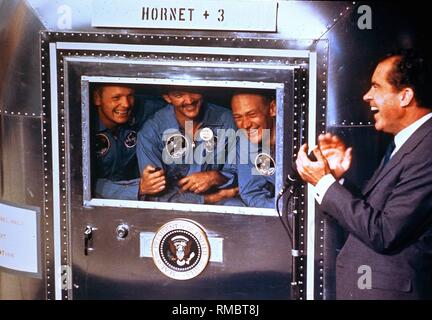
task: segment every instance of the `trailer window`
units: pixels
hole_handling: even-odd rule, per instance
[[[222,212],[274,215],[274,200],[276,180],[279,171],[276,162],[276,114],[282,103],[279,85],[234,83],[205,83],[175,82],[155,84],[155,80],[125,81],[119,83],[119,79],[85,77],[83,81],[83,116],[89,120],[83,122],[83,135],[88,134],[88,138],[83,137],[89,152],[83,152],[84,198],[87,205],[95,205],[171,209]]]

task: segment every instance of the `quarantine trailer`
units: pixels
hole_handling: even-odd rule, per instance
[[[229,108],[231,94],[239,89],[270,90],[277,98],[276,126],[275,193],[279,193],[292,169],[299,147],[304,143],[314,146],[317,135],[326,131],[336,132],[350,145],[355,145],[351,179],[360,183],[368,178],[379,161],[386,138],[375,132],[369,110],[360,98],[368,89],[371,72],[378,57],[394,46],[414,46],[417,40],[413,26],[399,22],[409,18],[389,4],[299,1],[163,1],[43,0],[2,0],[0,4],[0,269],[0,299],[335,299],[335,258],[344,240],[344,234],[334,221],[327,219],[315,206],[312,188],[302,183],[289,184],[280,204],[281,218],[275,208],[267,208],[111,199],[95,197],[92,137],[92,89],[100,83],[134,85],[138,94],[153,94],[166,85],[196,87],[206,94],[209,100]],[[183,238],[186,258],[178,258],[179,250],[172,247],[174,237]],[[177,265],[169,259],[177,253]]]

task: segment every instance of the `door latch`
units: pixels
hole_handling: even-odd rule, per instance
[[[93,232],[97,229],[88,225],[87,225],[84,231],[84,255],[88,256],[89,251],[91,251],[93,250],[92,246],[93,238]]]

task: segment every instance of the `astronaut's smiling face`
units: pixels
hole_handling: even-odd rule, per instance
[[[97,108],[100,121],[104,124],[105,127],[110,129],[118,125],[125,124],[129,119],[131,115],[134,103],[134,90],[129,87],[118,85],[107,85],[95,90],[94,95],[94,103]]]
[[[198,93],[193,92],[181,91],[171,91],[163,95],[163,98],[169,103],[174,106],[175,112],[177,119],[181,122],[189,120],[193,120],[197,118],[200,112],[203,101],[203,95]]]
[[[276,106],[275,101],[268,101],[262,96],[258,94],[241,93],[233,96],[231,102],[231,106],[234,120],[238,129],[244,129],[249,140],[253,143],[257,144],[263,141],[264,130],[270,130],[270,136],[273,137],[274,133],[274,119],[276,115]]]

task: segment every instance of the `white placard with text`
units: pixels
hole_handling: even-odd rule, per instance
[[[4,203],[0,203],[0,267],[2,267],[17,271],[32,273],[38,273],[38,212],[10,205]]]
[[[121,1],[103,0],[93,0],[92,25],[94,27],[139,28],[174,29],[219,30],[277,32],[277,1],[267,0],[238,0],[234,1],[218,0],[145,0],[125,0]]]

